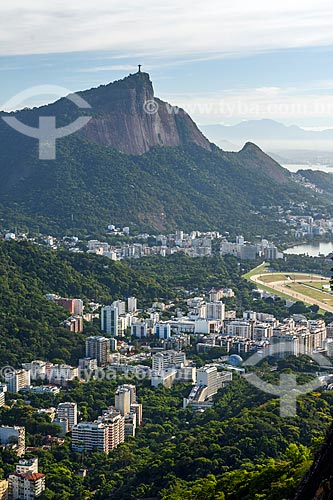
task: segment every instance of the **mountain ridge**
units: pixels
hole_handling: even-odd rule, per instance
[[[182,110],[169,114],[171,107],[153,95],[153,88],[148,74],[138,73],[117,82],[78,93],[83,98],[89,96],[90,110],[79,110],[70,100],[63,98],[50,105],[9,114],[32,126],[38,126],[39,116],[55,116],[58,127],[72,122],[77,116],[92,115],[92,123],[76,133],[57,141],[55,161],[38,160],[38,141],[17,133],[0,119],[0,142],[2,146],[0,158],[0,215],[3,227],[22,226],[59,234],[69,231],[84,234],[100,233],[110,223],[129,226],[134,230],[157,231],[173,230],[178,227],[188,230],[227,230],[233,233],[244,232],[249,236],[262,233],[268,237],[284,233],[285,229],[274,217],[260,214],[261,206],[279,205],[292,201],[322,205],[324,201],[295,183],[289,171],[283,168],[254,144],[249,143],[238,153],[229,153],[208,142],[188,115]],[[153,117],[142,109],[146,98],[153,96],[158,104],[160,114]],[[162,145],[158,135],[162,130],[165,134]],[[110,132],[113,126],[117,128],[115,137]],[[100,121],[107,120],[109,124],[103,128]],[[256,217],[248,218],[250,212],[256,213]],[[99,127],[107,131],[99,135]]]
[[[267,151],[271,151],[275,153],[281,152],[282,156],[286,155],[287,150],[332,151],[333,130],[329,129],[318,131],[306,130],[296,125],[287,126],[277,121],[270,119],[260,119],[258,120],[246,120],[237,124],[229,126],[219,124],[211,125],[202,125],[200,128],[207,137],[213,142],[222,147],[229,141],[233,150],[239,150],[244,142],[250,140],[255,142]]]
[[[40,116],[55,115],[59,124],[63,125],[63,113],[65,109],[67,122],[73,121],[79,116],[90,116],[90,121],[77,133],[90,141],[103,146],[112,147],[124,153],[135,155],[140,155],[157,146],[166,147],[175,147],[194,143],[207,150],[211,150],[211,145],[188,114],[182,109],[173,106],[155,96],[152,82],[148,73],[138,72],[116,81],[94,88],[77,92],[47,105],[36,108],[9,113],[10,116],[16,116],[23,121],[31,122],[31,114]],[[72,96],[77,96],[85,101],[89,105],[89,109],[78,109],[71,100]],[[37,126],[37,121],[32,118],[32,122]]]

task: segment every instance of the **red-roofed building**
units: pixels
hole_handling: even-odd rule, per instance
[[[9,498],[13,500],[32,500],[41,496],[42,493],[45,489],[45,475],[41,473],[37,472],[26,472],[28,473],[20,472],[17,472],[10,474],[8,479],[9,483]]]

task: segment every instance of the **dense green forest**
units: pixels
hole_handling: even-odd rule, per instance
[[[98,500],[128,500],[140,498],[172,499],[249,500],[257,499],[278,500],[291,500],[298,483],[310,465],[313,454],[322,441],[331,421],[331,408],[333,397],[331,393],[311,394],[299,399],[296,417],[286,419],[279,416],[279,402],[268,395],[256,390],[243,379],[237,377],[231,385],[219,391],[214,407],[201,414],[182,409],[182,398],[189,389],[184,385],[178,384],[171,389],[151,389],[146,381],[136,382],[138,397],[144,408],[144,424],[138,431],[136,438],[128,440],[108,456],[98,453],[78,454],[70,451],[70,436],[62,447],[54,446],[51,451],[38,451],[41,470],[47,474],[47,490],[42,498],[71,500],[77,498],[88,499],[93,497],[92,491]],[[56,434],[56,426],[52,426],[47,417],[36,414],[32,407],[53,406],[60,401],[77,401],[82,418],[94,418],[109,404],[113,404],[116,386],[122,379],[111,381],[97,381],[86,384],[73,383],[69,392],[56,396],[46,395],[27,395],[32,406],[25,406],[21,400],[12,409],[2,409],[0,415],[1,422],[10,424],[14,422],[27,426],[29,445],[37,446],[41,444],[45,433]],[[7,471],[12,470],[15,460],[6,454],[1,459],[7,463],[1,466]],[[82,467],[87,468],[88,474],[85,479],[78,477],[77,472]]]

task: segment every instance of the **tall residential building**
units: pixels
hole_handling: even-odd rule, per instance
[[[225,316],[225,304],[221,301],[213,301],[215,302],[210,302],[206,304],[206,319],[210,320],[214,320],[223,321]]]
[[[131,336],[134,336],[138,338],[142,338],[147,337],[147,326],[146,322],[142,321],[139,322],[133,323],[132,322],[131,329]]]
[[[216,366],[203,366],[197,370],[197,386],[203,386],[207,387],[207,398],[217,393],[218,389],[218,374]]]
[[[134,297],[130,297],[127,299],[128,311],[130,313],[135,313],[137,310],[137,299]]]
[[[96,358],[82,358],[80,359],[79,360],[79,378],[84,378],[85,373],[84,372],[84,371],[88,371],[86,372],[97,370],[97,366],[98,367]]]
[[[157,323],[154,328],[154,333],[157,338],[162,339],[169,339],[171,335],[171,326],[169,323],[165,323],[161,322],[159,323]]]
[[[135,402],[136,402],[136,386],[132,384],[123,384],[123,385],[119,387],[121,387],[129,390],[130,392],[130,402],[131,404]]]
[[[59,436],[65,436],[69,431],[68,423],[68,419],[66,418],[55,417],[52,423],[59,426],[61,430],[59,434]]]
[[[71,332],[76,333],[80,333],[82,332],[84,327],[83,322],[83,317],[78,315],[75,315],[68,318],[68,319],[63,322],[63,326]]]
[[[177,369],[173,368],[167,368],[162,371],[158,372],[153,372],[151,378],[151,383],[152,387],[159,387],[157,386],[162,385],[165,387],[170,388],[176,378],[177,374]]]
[[[18,392],[23,388],[30,385],[31,380],[30,379],[30,370],[20,369],[11,372],[7,374],[5,374],[5,378],[9,393],[10,392]]]
[[[108,411],[103,417],[100,417],[98,421],[92,422],[81,422],[73,427],[72,432],[72,449],[79,452],[88,451],[96,451],[108,453],[124,441],[124,417],[117,412],[112,412]]]
[[[124,427],[125,422],[125,418],[117,411],[111,406],[107,411],[103,413],[103,415],[98,418],[98,421],[104,422],[108,427],[108,442],[109,450],[116,448],[120,443],[124,442],[125,438]]]
[[[112,307],[113,307],[117,308],[119,315],[127,314],[126,313],[126,305],[125,301],[117,300],[112,303]]]
[[[137,420],[135,412],[126,414],[125,418],[124,429],[125,436],[135,437],[136,429],[137,425]]]
[[[0,428],[0,444],[6,446],[13,447],[17,452],[18,456],[21,456],[25,454],[25,427],[19,426],[5,426],[1,425]]]
[[[82,300],[80,299],[74,299],[74,315],[81,316],[83,315],[84,305]]]
[[[253,333],[254,321],[245,319],[235,319],[226,324],[224,328],[224,332],[227,336],[242,337],[251,339],[253,337]]]
[[[104,306],[101,310],[101,330],[107,334],[111,336],[118,336],[119,311],[118,306],[114,305],[108,306]]]
[[[131,392],[129,388],[123,386],[119,386],[117,389],[115,396],[115,407],[121,414],[123,416],[130,412],[131,398]]]
[[[86,339],[86,358],[94,358],[97,360],[98,366],[105,366],[109,362],[110,352],[110,339],[100,336],[92,336]]]
[[[81,422],[73,427],[72,432],[72,449],[79,452],[88,451],[97,451],[101,452],[108,453],[108,434],[107,427],[104,423],[100,422]]]
[[[73,402],[62,402],[64,403],[59,403],[57,410],[57,418],[60,419],[66,418],[68,421],[68,430],[70,431],[73,427],[73,426],[77,424],[77,404]]]

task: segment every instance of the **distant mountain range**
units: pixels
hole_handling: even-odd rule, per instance
[[[333,130],[329,129],[321,131],[308,131],[294,125],[290,126],[286,126],[273,120],[265,119],[261,120],[255,120],[245,121],[233,126],[217,125],[208,125],[200,127],[203,132],[210,140],[224,149],[236,151],[240,149],[246,141],[256,142],[263,150],[273,153],[276,159],[281,159],[285,162],[296,163],[300,162],[319,163],[333,163]]]
[[[326,201],[293,181],[290,173],[253,144],[247,143],[239,153],[224,152],[208,141],[185,111],[176,109],[155,97],[149,75],[145,73],[137,73],[114,83],[79,93],[92,107],[87,110],[78,109],[70,100],[63,98],[50,105],[9,114],[27,124],[37,127],[41,116],[56,116],[57,127],[70,123],[80,115],[90,114],[93,118],[82,130],[57,142],[57,159],[50,161],[38,159],[37,141],[16,132],[0,119],[0,214],[2,227],[28,227],[58,234],[72,232],[93,234],[100,233],[110,223],[129,225],[131,229],[161,231],[178,228],[204,230],[215,229],[271,236],[284,233],[285,227],[272,216],[259,214],[263,205],[281,205],[290,201],[308,201],[311,206],[324,206]],[[147,102],[157,107],[152,109],[147,107]]]

